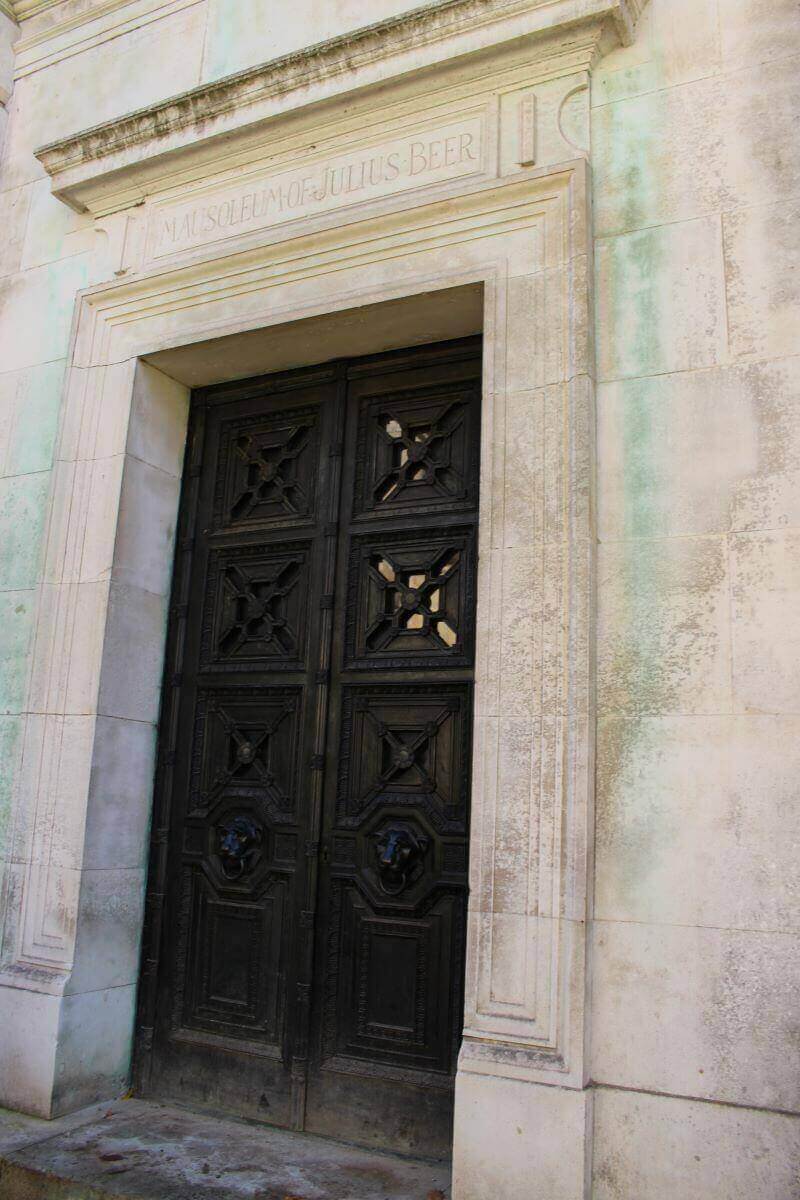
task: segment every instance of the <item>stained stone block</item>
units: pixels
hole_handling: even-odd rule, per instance
[[[49,763],[52,767],[48,799],[52,807],[50,844],[46,856],[34,841],[32,856],[57,866],[80,871],[83,865],[86,812],[86,801],[76,803],[75,796],[84,797],[88,792],[91,749],[96,730],[93,716],[48,717],[47,748],[52,755]]]
[[[14,476],[49,470],[52,466],[54,445],[57,433],[65,364],[64,359],[22,371],[0,375],[0,472],[5,475]]]
[[[598,709],[603,713],[731,712],[731,669],[728,547],[723,537],[652,539],[602,544],[598,558]]]
[[[0,282],[0,360],[5,370],[10,371],[63,358],[67,351],[76,292],[88,284],[88,258],[84,255],[78,255],[63,262],[34,268]]]
[[[25,270],[79,254],[92,252],[95,234],[91,218],[88,214],[81,216],[69,210],[52,195],[48,180],[41,180],[29,186],[32,194],[20,264],[20,269]]]
[[[599,476],[598,502],[600,539],[604,542],[626,538],[690,535],[800,525],[800,359],[787,359],[603,384],[599,390],[597,407]]]
[[[33,190],[31,186],[23,186],[0,191],[0,222],[4,231],[4,235],[0,247],[0,277],[13,274],[19,270],[21,261],[26,228]],[[5,116],[5,109],[0,107],[0,123]],[[2,124],[0,124],[0,151],[2,148]]]
[[[104,645],[106,640],[105,627],[109,603],[109,585],[107,579],[63,586],[54,589],[52,619],[58,645],[66,630],[70,628],[72,652],[65,663],[61,654],[51,670],[48,680],[46,710],[58,712],[62,705],[65,712],[71,715],[92,715],[97,712],[99,679]],[[44,629],[37,628],[37,636],[47,637],[46,625]],[[128,656],[135,652],[128,644]]]
[[[69,993],[90,992],[136,984],[139,966],[139,953],[144,902],[145,874],[143,868],[125,869],[113,868],[87,871],[81,891],[78,930],[75,948],[75,960],[69,983]]]
[[[720,133],[726,102],[726,84],[714,75],[677,87],[662,89],[600,106],[593,111],[592,137],[594,156],[593,191],[595,202],[596,236],[606,237],[645,227],[701,217],[717,210],[725,197],[725,145]]]
[[[591,1094],[585,1091],[543,1087],[534,1084],[463,1072],[457,1080],[454,1194],[460,1200],[484,1200],[494,1194],[506,1200],[573,1200],[585,1194],[583,1145],[590,1117]]]
[[[300,0],[287,10],[264,11],[263,0],[237,0],[235,11],[231,10],[225,0],[209,0],[208,29],[203,61],[202,79],[212,80],[274,57],[294,51],[308,43],[309,29],[314,28],[314,40],[322,41],[362,25],[382,21],[409,8],[408,0],[345,0],[321,6],[313,0]]]
[[[800,1119],[793,1116],[735,1106],[688,1101],[680,1098],[597,1088],[594,1099],[594,1149],[592,1199],[598,1200],[711,1200],[785,1200],[793,1194],[800,1171]]]
[[[22,719],[18,716],[0,716],[0,860],[9,852],[9,846],[13,780],[19,768],[19,758],[22,742]]]
[[[114,559],[120,508],[119,496],[125,461],[123,455],[119,454],[111,457],[90,460],[76,465],[76,479],[85,476],[85,482],[81,490],[87,519],[84,538],[78,552],[80,564],[78,578],[81,583],[107,583],[110,578]]]
[[[796,235],[800,211],[800,203],[789,202],[780,205],[752,208],[724,215],[724,223],[728,316],[731,351],[736,358],[773,357],[797,352],[798,312],[800,305],[800,252]]]
[[[6,988],[0,988],[0,1023],[4,1029],[14,1029],[18,1034],[13,1038],[0,1038],[0,1076],[3,1080],[3,1099],[6,1106],[47,1118],[52,1115],[52,1080],[54,1075],[59,1023],[59,1002],[57,997],[23,989]]]
[[[800,103],[800,75],[797,69],[796,23],[786,30],[784,46],[794,48],[794,56],[757,65],[754,59],[750,69],[738,70],[727,81],[727,102],[722,132],[725,143],[725,179],[729,194],[728,203],[720,207],[728,213],[733,204],[737,209],[795,199],[800,185],[800,147],[793,133],[796,112]],[[762,13],[760,19],[750,30],[754,37],[770,28]],[[725,7],[735,10],[740,5],[734,4]],[[777,10],[773,4],[771,16]]]
[[[25,701],[27,678],[27,654],[33,629],[36,601],[36,590],[23,590],[0,593],[0,714],[14,714],[22,711]]]
[[[0,479],[0,588],[21,590],[34,586],[38,579],[42,547],[41,541],[46,512],[50,474],[45,471]]]
[[[796,42],[786,34],[795,26],[797,15],[793,0],[775,0],[766,8],[760,0],[737,0],[737,2],[720,5],[718,9],[721,50],[721,64],[724,71],[733,71],[775,60],[791,58],[797,54]]]
[[[133,584],[157,595],[168,596],[171,584],[171,572],[180,486],[180,479],[127,454],[125,458],[119,520],[114,548],[114,579],[123,584]]]
[[[107,717],[96,717],[97,731],[91,768],[83,857],[84,869],[143,868],[147,860],[155,759],[155,727],[139,721]]]
[[[136,586],[112,584],[109,601],[109,611],[97,710],[102,714],[154,723],[158,715],[160,699],[161,669],[167,612],[167,599]]]
[[[631,46],[612,50],[599,65],[592,86],[593,104],[601,106],[613,101],[659,90],[674,90],[677,85],[714,74],[720,64],[718,0],[655,0],[645,6],[638,26],[636,39]]]
[[[800,981],[800,936],[794,934],[597,920],[594,928],[592,1011],[592,1077],[599,1083],[792,1112],[800,1106],[800,1089],[794,1047],[796,1033],[795,1000]]]
[[[794,818],[800,752],[797,748],[800,723],[798,716],[754,715],[741,717],[704,715],[601,719],[598,729],[597,761],[595,914],[598,919],[746,929],[798,931],[797,901],[800,896],[800,848]]]
[[[136,1000],[136,986],[131,984],[69,995],[63,1002],[57,1053],[57,1072],[52,1107],[52,1115],[70,1112],[124,1091],[128,1083],[132,1045],[132,1031]]]
[[[186,434],[189,403],[189,392],[187,388],[159,370],[141,361],[135,364],[134,388],[128,428],[127,450],[129,454],[173,476],[181,477]],[[125,388],[120,386],[121,397],[126,398]]]
[[[754,712],[797,713],[800,702],[800,673],[797,669],[800,653],[800,531],[739,534],[731,540],[731,566],[734,705],[737,711]]]
[[[683,221],[599,240],[596,251],[597,305],[596,309],[597,367],[600,381],[715,366],[726,354],[724,275],[719,216],[695,220]]]

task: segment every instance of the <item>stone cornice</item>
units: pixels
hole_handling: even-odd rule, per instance
[[[18,21],[37,15],[61,3],[61,0],[3,0],[7,7],[13,10],[14,17]]]
[[[45,68],[100,44],[196,4],[199,0],[96,0],[91,8],[73,12],[54,13],[53,19],[46,17],[41,21],[26,20],[21,29],[21,35],[15,46],[14,76],[18,78]],[[37,9],[28,15],[36,17],[48,9]]]
[[[614,44],[631,42],[636,21],[647,0],[441,0],[383,22],[377,23],[199,87],[40,148],[35,154],[53,180],[53,191],[79,212],[91,206],[85,198],[92,182],[181,151],[197,156],[199,147],[210,147],[224,135],[227,146],[270,118],[422,69],[436,66],[444,58],[476,53],[513,39],[541,37],[544,55],[572,54],[574,70],[590,67],[598,55]]]

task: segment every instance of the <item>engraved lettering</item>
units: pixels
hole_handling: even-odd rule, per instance
[[[477,157],[472,151],[473,135],[468,133],[462,133],[460,136],[460,161],[462,162],[467,159],[475,162]]]
[[[231,186],[209,202],[176,204],[171,210],[155,212],[151,250],[154,255],[185,249],[233,232],[256,231],[285,221],[327,212],[345,205],[360,203],[423,185],[429,176],[432,183],[476,172],[482,160],[483,117],[477,115],[423,135],[399,137],[382,145],[300,169],[288,166],[267,176],[246,190]]]
[[[306,176],[302,182],[302,203],[305,205],[309,203],[313,198],[315,194],[315,184],[313,178]]]
[[[425,147],[423,142],[412,142],[410,150],[411,152],[411,175],[414,176],[427,169],[427,159],[425,155]]]

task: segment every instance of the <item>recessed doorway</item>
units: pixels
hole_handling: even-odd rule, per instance
[[[155,975],[155,1011],[139,1041],[137,1077],[142,1094],[173,1099],[393,1150],[442,1157],[450,1153],[454,1078],[462,1024],[466,920],[482,342],[468,338],[199,389],[192,397],[172,593],[160,732],[150,894],[161,899],[152,907],[145,969]]]

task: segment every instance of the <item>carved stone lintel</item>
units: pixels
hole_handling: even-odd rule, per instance
[[[220,153],[229,162],[239,142],[245,150],[256,132],[266,134],[264,122],[287,110],[301,111],[309,103],[335,99],[345,93],[417,69],[443,64],[468,50],[510,45],[522,37],[531,41],[524,54],[532,72],[551,59],[558,62],[558,74],[589,69],[607,48],[631,41],[636,21],[647,0],[596,0],[588,16],[583,0],[442,0],[209,83],[42,147],[35,154],[53,180],[53,192],[78,212],[89,210],[98,216],[141,201],[157,187],[169,187],[170,168],[180,175],[180,166],[168,167],[190,155],[195,173],[201,158],[207,161],[209,174],[221,169]],[[480,70],[480,65],[458,70]]]

